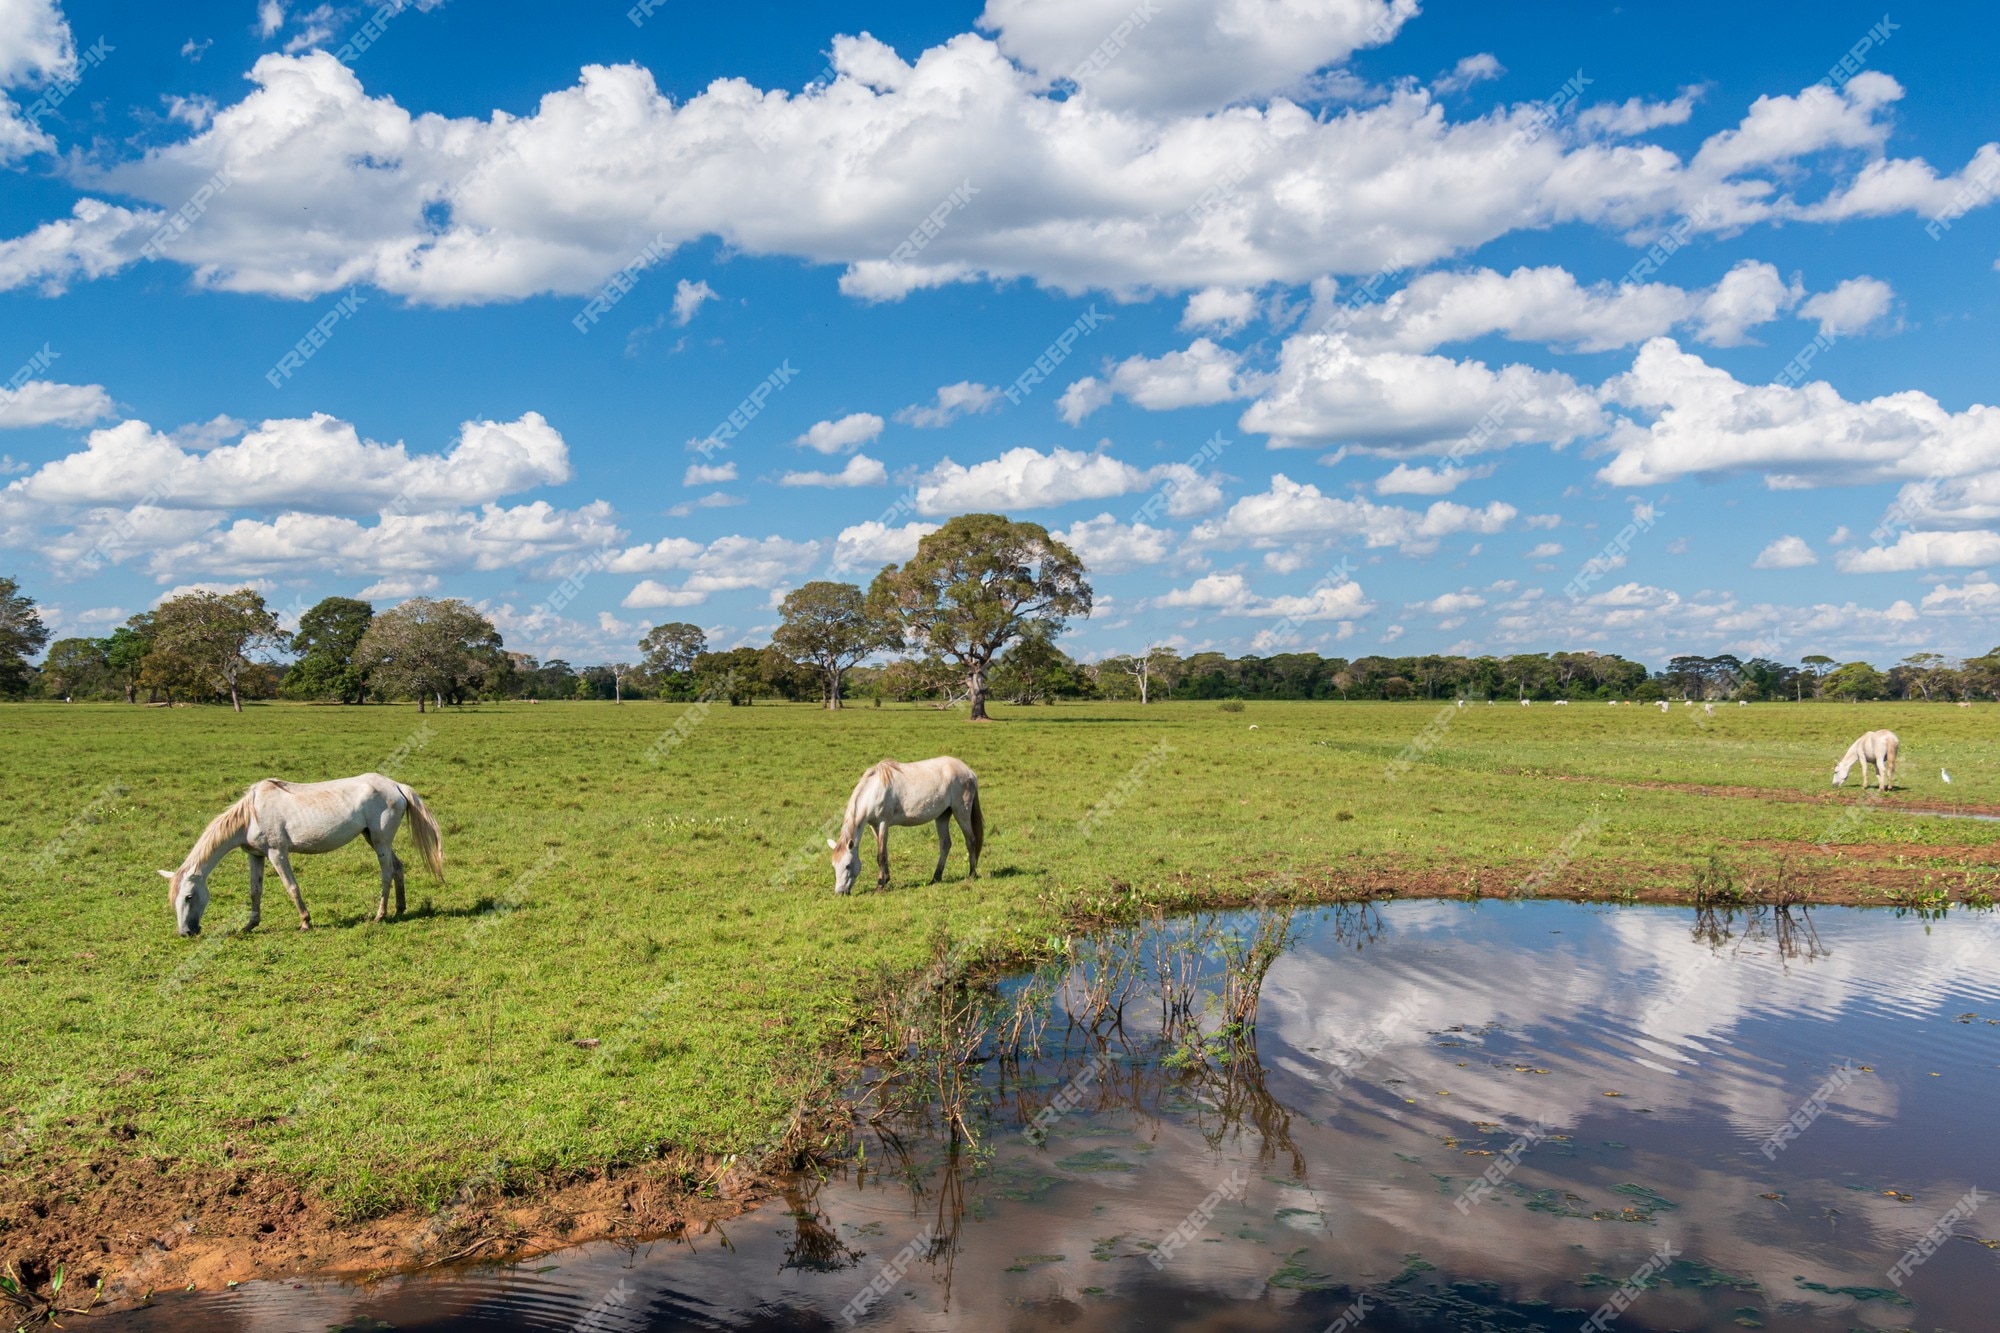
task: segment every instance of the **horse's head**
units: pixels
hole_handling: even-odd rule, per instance
[[[851,893],[858,878],[860,869],[860,855],[857,840],[839,841],[828,839],[835,879],[834,893],[844,895]]]
[[[1844,758],[1833,770],[1831,786],[1843,786],[1853,763],[1853,758]]]
[[[200,934],[202,919],[209,901],[209,892],[204,874],[178,869],[170,871],[161,869],[158,873],[169,881],[169,904],[175,915],[177,932],[184,937]]]

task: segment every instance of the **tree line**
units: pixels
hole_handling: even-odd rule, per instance
[[[1593,652],[1335,657],[1305,651],[1231,657],[1213,651],[1183,656],[1167,645],[1080,663],[1055,644],[1072,618],[1089,615],[1093,596],[1082,561],[1039,525],[979,514],[959,516],[923,539],[911,561],[886,566],[869,585],[812,581],[786,595],[769,645],[716,650],[692,623],[659,624],[639,640],[633,660],[582,666],[508,650],[492,621],[463,599],[415,597],[380,612],[360,598],[327,597],[305,611],[290,633],[256,590],[188,592],[164,601],[101,637],[51,638],[31,598],[0,576],[0,697],[204,702],[278,698],[350,704],[414,700],[420,710],[476,700],[524,699],[814,700],[831,709],[853,699],[964,705],[980,720],[993,697],[1024,705],[1071,699],[1635,699],[1753,700],[2000,699],[2000,650],[1965,660],[1919,651],[1888,669],[1811,654],[1794,665],[1763,658],[1677,656],[1660,672],[1620,656]]]

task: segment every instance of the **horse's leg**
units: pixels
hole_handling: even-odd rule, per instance
[[[290,864],[288,852],[279,848],[272,848],[267,854],[270,864],[277,872],[300,916],[300,930],[311,929],[311,919],[299,886]]]
[[[968,878],[976,879],[978,860],[981,849],[980,842],[975,836],[967,811],[961,807],[955,807],[951,813],[957,819],[959,827],[965,838],[968,851]]]
[[[390,854],[394,881],[396,915],[400,918],[405,914],[405,866],[392,850]]]
[[[890,880],[890,873],[887,852],[888,825],[884,823],[873,826],[878,852],[878,888],[886,887]]]
[[[261,922],[261,903],[265,865],[264,856],[251,851],[248,856],[250,879],[250,914],[245,929],[254,929]]]
[[[937,861],[931,883],[935,884],[941,881],[951,845],[951,814],[948,810],[936,818],[935,825],[939,844]]]
[[[391,888],[394,881],[395,856],[386,839],[377,837],[373,841],[373,846],[378,858],[378,866],[380,877],[380,888],[377,912],[374,919],[378,924],[386,919]]]

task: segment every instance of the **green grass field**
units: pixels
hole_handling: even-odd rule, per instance
[[[436,1204],[503,1155],[516,1173],[579,1171],[671,1151],[712,1154],[753,1148],[787,1119],[801,1088],[822,1080],[872,978],[921,966],[939,929],[1003,955],[1031,950],[1078,919],[1137,901],[1234,901],[1261,887],[1311,895],[1358,882],[1467,883],[1502,894],[1584,828],[1552,890],[1681,885],[1711,852],[1751,869],[1796,852],[1852,873],[1932,874],[1953,885],[1985,863],[1999,826],[1877,809],[1838,825],[1859,790],[1829,791],[1830,765],[1861,729],[1889,725],[1905,738],[1903,804],[2000,805],[2000,751],[1989,707],[1769,705],[1699,714],[1601,706],[1467,708],[1395,782],[1382,773],[1438,713],[1424,704],[1095,705],[1005,710],[990,727],[925,708],[715,707],[654,767],[644,756],[686,711],[677,704],[495,705],[420,718],[413,708],[7,706],[0,721],[0,1007],[10,1026],[0,1082],[9,1194],[55,1160],[111,1151],[204,1167],[251,1164],[292,1176],[351,1216]],[[363,845],[295,861],[317,928],[303,935],[274,874],[260,930],[242,935],[248,869],[240,854],[218,867],[205,936],[177,938],[156,868],[175,866],[205,822],[260,776],[320,779],[391,766],[396,776],[422,793],[444,829],[448,884],[410,879],[410,917],[374,926],[375,861]],[[862,769],[876,759],[956,753],[980,772],[989,835],[983,879],[968,884],[959,847],[942,886],[926,886],[933,853],[928,829],[894,834],[892,889],[836,899],[820,838]],[[1128,778],[1125,800],[1084,835],[1078,822]],[[1762,787],[1772,794],[1711,795],[1649,783]],[[1832,827],[1841,847],[1812,847]]]

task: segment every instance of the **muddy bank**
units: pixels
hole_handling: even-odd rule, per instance
[[[846,1108],[835,1103],[799,1113],[785,1148],[755,1162],[666,1153],[657,1160],[544,1182],[510,1197],[475,1190],[436,1213],[405,1212],[357,1221],[345,1218],[294,1180],[250,1162],[233,1169],[196,1168],[160,1157],[128,1126],[104,1125],[101,1145],[87,1159],[25,1159],[0,1188],[0,1260],[39,1290],[62,1264],[71,1294],[104,1282],[104,1309],[140,1303],[152,1292],[208,1290],[251,1279],[370,1278],[445,1265],[517,1260],[592,1241],[639,1241],[705,1231],[782,1191],[784,1169],[843,1142],[851,1121]],[[1188,877],[1141,888],[1120,884],[1065,899],[1063,916],[1079,929],[1134,919],[1150,910],[1217,909],[1270,901],[1308,906],[1373,899],[1553,898],[1574,901],[1721,907],[1848,905],[1935,907],[1934,894],[1986,904],[1977,873],[1880,864],[1902,848],[1762,843],[1732,848],[1755,856],[1729,876],[1697,882],[1690,869],[1595,859],[1576,866],[1532,862],[1510,867],[1388,867],[1242,876],[1234,882]],[[1925,848],[1926,858],[1972,856],[1981,848]],[[986,959],[982,972],[1034,960]]]

